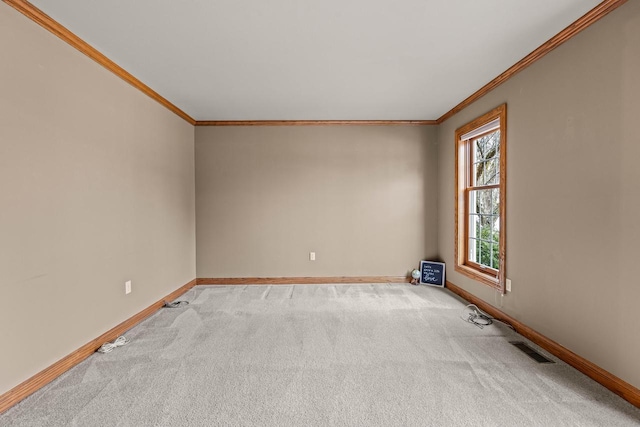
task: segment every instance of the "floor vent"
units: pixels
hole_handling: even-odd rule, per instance
[[[525,343],[521,341],[511,341],[510,343],[526,354],[537,362],[540,363],[555,363],[554,361],[549,359],[538,352]]]

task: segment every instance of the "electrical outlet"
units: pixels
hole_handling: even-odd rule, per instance
[[[131,293],[132,289],[132,284],[131,280],[125,282],[125,294],[127,294]]]
[[[511,292],[512,290],[512,286],[511,279],[506,279],[505,287],[507,292]]]
[[[316,253],[314,252],[310,252],[309,255],[309,260],[311,261],[315,261],[316,259]]]

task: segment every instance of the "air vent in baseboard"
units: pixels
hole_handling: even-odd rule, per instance
[[[540,363],[555,363],[554,361],[549,359],[541,354],[524,342],[520,341],[510,341],[510,343],[526,354],[537,362]]]

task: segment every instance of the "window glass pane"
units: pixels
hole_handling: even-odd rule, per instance
[[[477,186],[479,185],[479,181],[481,181],[482,171],[481,167],[479,162],[474,162],[476,163],[473,163],[471,180],[471,185],[473,186]]]
[[[482,190],[480,196],[478,197],[479,201],[479,207],[480,213],[485,214],[494,214],[492,194],[494,192],[491,190]]]
[[[495,158],[499,156],[500,132],[499,130],[493,132],[482,137],[483,141],[484,149],[484,159],[488,160]]]
[[[478,209],[480,205],[479,204],[478,196],[479,192],[478,190],[471,190],[473,191],[469,191],[469,213],[472,214],[476,214],[480,213],[479,209]]]
[[[476,262],[477,256],[476,257],[477,249],[477,244],[475,240],[476,239],[471,238],[469,241],[468,249],[469,249],[468,259],[472,261]]]
[[[491,263],[490,267],[497,269],[499,269],[499,244],[492,244],[492,252]]]
[[[474,173],[473,180],[473,186],[481,186],[486,184],[486,161],[481,161],[474,164],[473,175]]]
[[[485,136],[485,159],[499,158],[500,140],[500,132],[499,130]]]
[[[490,185],[499,184],[499,158],[494,158],[489,160],[484,163],[484,174],[483,185]]]
[[[500,190],[499,188],[495,188],[490,190],[491,205],[492,211],[491,213],[495,215],[499,215],[500,211]]]
[[[486,215],[495,214],[499,211],[499,189],[488,189],[486,190],[473,190],[469,191],[469,214],[484,214]]]
[[[499,179],[500,173],[499,169],[500,147],[500,132],[499,130],[483,136],[473,141],[472,170],[471,185],[476,186],[499,184]]]
[[[488,245],[490,249],[490,251],[487,264],[489,267],[493,267],[493,261],[494,249],[494,245],[489,243]]]
[[[473,191],[469,191],[469,200],[468,205],[469,203],[469,214],[474,214],[479,213],[477,209],[478,205],[477,195],[478,191],[474,190]]]
[[[469,250],[468,259],[473,262],[493,268],[498,268],[499,264],[499,219],[500,191],[498,187],[493,189],[479,190],[469,190],[469,225],[468,232]]]
[[[494,158],[499,157],[500,131],[496,130],[497,131],[492,132],[474,140],[474,154],[473,161],[477,162]]]
[[[469,218],[469,237],[472,238],[476,238],[478,235],[480,228],[480,218],[478,215],[472,214]]]
[[[499,243],[499,234],[500,236],[499,227],[499,216],[495,216],[494,220],[492,224],[491,234],[491,238],[490,240],[495,243]]]
[[[484,152],[485,150],[483,138],[478,138],[473,145],[473,149],[474,153],[473,159],[474,163],[480,162],[484,160]]]

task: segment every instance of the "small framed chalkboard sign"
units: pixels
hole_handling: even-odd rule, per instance
[[[434,286],[445,287],[445,263],[441,262],[421,261],[420,264],[420,284],[424,284]]]

